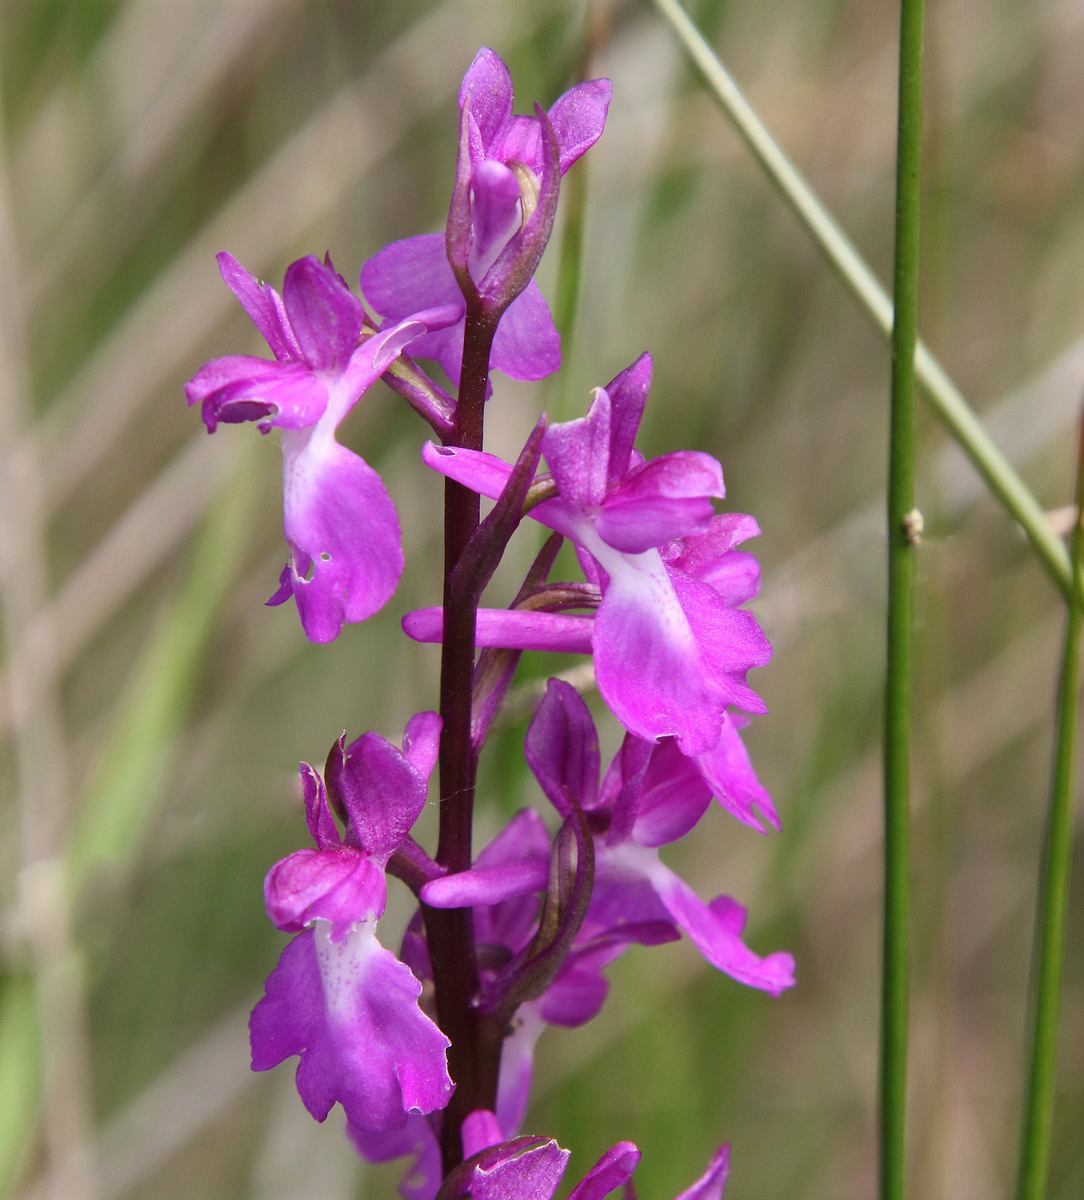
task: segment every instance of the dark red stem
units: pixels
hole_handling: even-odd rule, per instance
[[[440,798],[440,829],[436,862],[450,872],[463,871],[471,866],[473,806],[477,759],[471,736],[477,602],[468,589],[455,589],[450,582],[453,570],[480,521],[479,495],[449,479],[445,491],[445,570],[440,712],[443,721],[439,758]],[[501,1043],[501,1032],[479,1018],[475,1005],[480,987],[472,915],[469,909],[436,910],[422,905],[434,982],[438,1022],[450,1041],[449,1070],[457,1088],[442,1118],[442,1169],[446,1176],[462,1159],[461,1124],[470,1111],[494,1108]],[[444,444],[481,451],[490,353],[500,313],[487,312],[479,300],[468,299],[461,380],[452,430]]]

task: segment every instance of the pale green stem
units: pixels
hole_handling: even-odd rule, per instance
[[[820,248],[833,268],[887,338],[891,333],[893,322],[892,300],[844,232],[779,147],[704,38],[676,0],[652,0],[673,29],[716,100],[767,175]],[[995,497],[1021,526],[1048,573],[1067,597],[1070,589],[1069,554],[1047,520],[1040,505],[987,433],[964,397],[922,341],[917,342],[915,354],[915,374],[928,401],[973,464]]]
[[[1084,596],[1080,568],[1084,555],[1084,530],[1080,521],[1084,503],[1084,424],[1082,420],[1078,457],[1076,493],[1077,519],[1072,535],[1071,559],[1077,585],[1068,608],[1056,710],[1056,735],[1048,820],[1038,888],[1035,947],[1032,974],[1033,1001],[1029,1072],[1021,1130],[1021,1146],[1017,1192],[1018,1200],[1042,1200],[1046,1193],[1053,1119],[1058,1017],[1072,853],[1074,766],[1079,711],[1081,627]]]
[[[890,434],[887,497],[888,546],[887,641],[883,755],[885,820],[882,989],[880,1057],[880,1194],[883,1200],[905,1200],[910,911],[909,874],[911,695],[914,557],[920,522],[913,507],[915,358],[917,334],[922,91],[922,0],[901,0],[896,190]]]

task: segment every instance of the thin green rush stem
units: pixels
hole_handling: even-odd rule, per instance
[[[881,1037],[880,1042],[880,1195],[883,1200],[904,1200],[906,1184],[906,1119],[910,920],[909,869],[911,698],[914,559],[919,523],[914,506],[914,434],[915,348],[917,339],[922,98],[922,0],[901,0],[896,190],[890,432],[887,501],[888,536],[887,643],[883,754],[885,823]]]
[[[1076,585],[1068,608],[1056,708],[1056,736],[1045,844],[1039,879],[1036,920],[1036,941],[1032,973],[1033,1003],[1029,1069],[1021,1131],[1021,1144],[1017,1192],[1018,1200],[1040,1200],[1045,1194],[1049,1167],[1054,1098],[1058,1014],[1072,850],[1074,768],[1079,706],[1081,625],[1084,596],[1080,567],[1084,556],[1084,529],[1080,520],[1084,504],[1084,420],[1082,416],[1078,454],[1076,489],[1077,520],[1072,534],[1071,559]]]
[[[894,324],[891,298],[833,217],[779,147],[704,38],[676,0],[652,0],[669,23],[716,100],[766,174],[821,249],[833,269],[887,338]],[[915,353],[915,374],[927,400],[976,468],[991,492],[1021,526],[1044,567],[1067,598],[1070,591],[1069,556],[1037,501],[994,443],[964,397],[922,341],[918,341]]]

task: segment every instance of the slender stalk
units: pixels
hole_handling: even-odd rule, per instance
[[[893,327],[892,300],[845,233],[779,147],[704,38],[676,0],[652,0],[676,34],[715,99],[770,180],[819,247],[834,271],[871,317],[877,328],[888,337]],[[1048,522],[1040,505],[985,430],[959,389],[924,344],[916,342],[915,371],[925,397],[975,467],[994,496],[1022,528],[1045,569],[1067,598],[1071,590],[1068,553]]]
[[[894,311],[887,511],[888,552],[887,659],[883,746],[885,823],[882,996],[880,1064],[880,1194],[883,1200],[905,1200],[909,963],[909,768],[911,708],[913,580],[919,514],[913,509],[915,357],[917,334],[922,88],[922,0],[901,0],[894,271]]]
[[[1081,629],[1084,598],[1080,567],[1084,557],[1084,421],[1082,417],[1078,454],[1076,492],[1077,519],[1072,534],[1071,557],[1076,585],[1067,612],[1056,712],[1056,732],[1050,801],[1043,858],[1040,871],[1036,920],[1036,941],[1032,973],[1033,1001],[1029,1072],[1024,1107],[1017,1192],[1018,1200],[1040,1200],[1045,1194],[1049,1165],[1053,1114],[1058,1015],[1072,850],[1074,771],[1079,706]]]
[[[477,757],[471,739],[472,696],[475,653],[476,601],[451,586],[452,572],[480,521],[480,502],[478,494],[449,479],[445,488],[444,632],[441,664],[440,713],[443,721],[439,755],[440,791],[440,828],[436,861],[452,872],[469,869]],[[423,905],[439,1025],[451,1042],[447,1065],[457,1088],[442,1120],[442,1162],[445,1176],[462,1160],[461,1131],[462,1120],[475,1108],[494,1109],[500,1044],[490,1029],[479,1022],[473,1006],[480,984],[470,909],[436,910]],[[445,444],[479,450],[483,447],[484,411],[490,353],[499,316],[485,311],[479,302],[468,300],[462,372],[453,430]]]

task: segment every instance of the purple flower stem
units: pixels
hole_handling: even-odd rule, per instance
[[[451,583],[452,572],[480,522],[480,500],[477,493],[449,479],[445,494],[445,548],[444,627],[441,668],[440,712],[443,722],[439,751],[440,827],[436,862],[448,872],[464,871],[471,866],[471,839],[477,755],[472,740],[472,700],[477,602],[468,589],[455,589]],[[471,1111],[495,1109],[502,1032],[490,1021],[482,1022],[473,1004],[480,988],[471,911],[467,908],[442,910],[423,906],[435,991],[438,1023],[451,1042],[447,1065],[457,1088],[442,1120],[441,1147],[444,1175],[462,1161],[461,1124]],[[468,296],[461,381],[452,434],[444,440],[446,445],[482,450],[490,354],[500,314],[488,309],[476,295]]]

